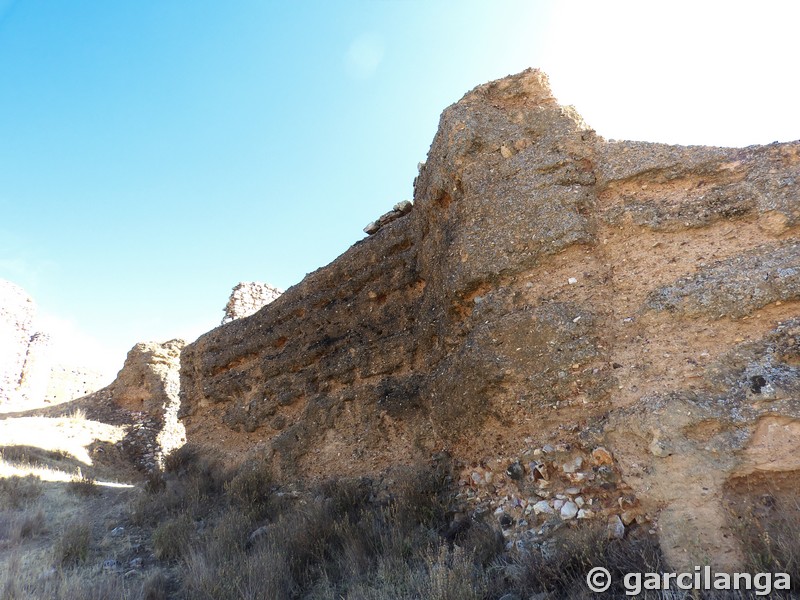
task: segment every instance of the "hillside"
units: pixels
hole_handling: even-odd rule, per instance
[[[181,340],[136,345],[113,385],[64,406],[7,414],[3,420],[10,432],[22,419],[68,419],[77,408],[105,440],[87,460],[80,450],[48,449],[66,454],[73,487],[84,483],[86,466],[127,504],[111,513],[90,493],[94,562],[111,551],[110,532],[121,526],[137,551],[118,550],[125,559],[90,577],[105,582],[108,598],[589,598],[584,578],[591,566],[605,565],[616,577],[610,597],[625,597],[620,580],[627,571],[692,570],[697,564],[719,571],[788,571],[800,583],[800,141],[747,148],[686,147],[602,139],[569,107],[558,105],[545,75],[535,69],[479,86],[444,111],[426,162],[420,166],[412,202],[402,202],[365,229],[370,235],[284,293],[264,284],[237,286],[222,325],[185,346]],[[12,525],[1,561],[13,566],[14,551],[55,538],[55,522],[28,537],[19,532],[22,515],[38,506],[9,482],[5,494],[20,499],[3,517]],[[4,463],[10,476],[24,474],[20,465],[66,460],[4,442]],[[16,566],[13,591],[36,566]],[[122,481],[107,481],[117,463]],[[65,479],[51,493],[57,506]]]

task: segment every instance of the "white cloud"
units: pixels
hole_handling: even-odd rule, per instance
[[[370,33],[364,33],[353,40],[348,48],[345,57],[345,66],[347,74],[354,79],[365,79],[370,77],[375,73],[383,59],[384,55],[384,44],[382,38],[376,34]]]

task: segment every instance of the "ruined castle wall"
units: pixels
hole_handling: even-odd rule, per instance
[[[416,181],[413,210],[379,229],[256,314],[219,327],[186,348],[182,357],[182,412],[189,440],[225,453],[234,460],[260,451],[284,471],[306,476],[368,473],[444,450],[475,470],[462,485],[492,495],[478,466],[517,459],[549,446],[571,451],[606,448],[621,476],[614,490],[632,489],[642,509],[658,515],[664,551],[675,566],[704,555],[720,566],[740,565],[743,554],[728,535],[720,496],[731,479],[769,468],[769,440],[789,440],[800,419],[799,329],[800,312],[800,142],[736,149],[605,141],[588,128],[573,109],[557,105],[542,72],[528,72],[477,87],[444,112],[427,160]],[[588,467],[567,473],[587,496],[597,493],[597,471]],[[780,453],[782,470],[800,467],[786,457],[799,456],[798,448]]]
[[[225,314],[222,320],[222,324],[253,314],[279,297],[283,292],[277,288],[262,282],[241,282],[234,287],[224,310]]]

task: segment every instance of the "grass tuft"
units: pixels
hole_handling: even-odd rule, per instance
[[[194,523],[188,514],[181,514],[176,517],[166,521],[159,525],[154,531],[152,537],[154,552],[155,556],[160,560],[167,561],[173,561],[181,558],[185,553],[188,548],[193,535],[195,531]]]
[[[57,565],[64,567],[73,567],[85,562],[89,554],[90,544],[90,527],[86,522],[80,521],[74,521],[67,524],[59,537],[56,541],[54,548],[54,558]]]
[[[40,478],[30,475],[25,477],[13,476],[5,478],[0,478],[0,505],[17,509],[29,505],[38,499],[44,490]]]
[[[77,495],[86,497],[96,495],[100,493],[100,490],[96,484],[96,480],[92,476],[83,474],[79,468],[77,473],[67,485],[69,491]]]

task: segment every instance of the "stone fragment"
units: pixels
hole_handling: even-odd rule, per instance
[[[605,448],[601,446],[594,449],[591,456],[592,462],[595,466],[608,465],[613,465],[613,457],[612,453]]]
[[[554,514],[555,512],[552,506],[545,500],[540,500],[533,505],[533,510],[536,515],[543,514]]]
[[[580,456],[576,456],[571,460],[567,462],[562,465],[562,469],[566,474],[576,473],[583,465],[583,458]]]
[[[506,470],[507,475],[514,481],[518,481],[522,479],[524,475],[524,468],[521,463],[517,460],[510,464],[509,465]]]
[[[393,211],[403,214],[407,214],[411,211],[413,207],[413,203],[407,200],[403,200],[394,205]]]
[[[364,232],[369,235],[373,235],[386,225],[391,222],[410,213],[413,208],[413,202],[406,200],[395,204],[392,210],[383,215],[375,221],[371,222],[364,228]]]
[[[575,503],[571,501],[566,501],[563,505],[560,510],[560,515],[563,520],[568,520],[576,517],[579,511],[579,507]]]
[[[661,458],[669,456],[672,454],[672,449],[671,451],[670,444],[665,440],[663,440],[658,437],[654,437],[651,442],[649,447],[651,455]]]
[[[625,526],[619,516],[620,515],[611,515],[608,520],[607,531],[609,539],[622,539],[625,534]]]
[[[499,523],[503,529],[507,529],[511,527],[514,523],[514,519],[510,515],[506,513],[502,513],[499,517]]]

